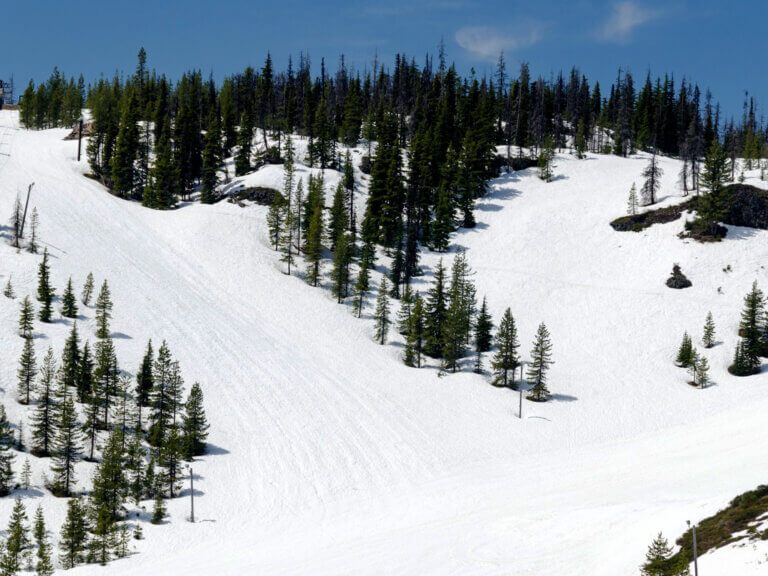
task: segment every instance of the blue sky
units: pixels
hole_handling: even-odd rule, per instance
[[[249,65],[260,66],[268,49],[279,66],[286,64],[288,53],[310,52],[316,71],[323,56],[333,70],[341,53],[358,69],[369,68],[375,54],[389,64],[397,51],[415,56],[420,64],[426,52],[435,52],[442,37],[449,57],[464,74],[474,67],[478,73],[491,72],[500,49],[504,51],[511,69],[517,69],[521,60],[530,62],[533,73],[548,76],[576,64],[589,78],[609,83],[620,66],[630,68],[640,82],[649,68],[655,73],[672,73],[678,82],[684,75],[711,89],[728,114],[740,114],[745,89],[762,102],[768,101],[768,60],[765,56],[765,28],[768,17],[768,3],[759,1],[659,1],[629,0],[612,1],[498,0],[394,0],[375,2],[356,0],[322,2],[305,0],[237,1],[229,0],[170,2],[137,0],[127,3],[43,0],[7,2],[0,15],[0,78],[14,72],[18,89],[30,78],[44,79],[55,65],[68,74],[84,74],[87,80],[118,70],[132,72],[140,45],[148,50],[150,66],[173,77],[193,67],[220,78]]]

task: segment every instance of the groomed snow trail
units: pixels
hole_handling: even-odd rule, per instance
[[[627,190],[643,169],[644,159],[592,157],[582,162],[558,155],[557,181],[544,185],[529,171],[498,179],[477,208],[478,228],[456,234],[455,243],[467,248],[481,296],[487,294],[496,321],[509,305],[520,325],[522,351],[527,355],[536,325],[544,319],[553,335],[555,361],[550,386],[556,398],[543,406],[525,402],[523,420],[516,419],[517,396],[468,371],[440,378],[434,369],[410,370],[399,361],[400,347],[374,344],[371,322],[357,320],[325,290],[312,289],[299,278],[285,276],[267,243],[263,207],[187,205],[164,214],[115,198],[83,175],[87,163],[75,161],[77,143],[61,141],[66,131],[12,131],[12,154],[0,169],[0,214],[10,214],[15,195],[34,180],[33,201],[40,213],[42,240],[51,253],[53,280],[60,292],[70,274],[79,290],[87,273],[109,281],[116,307],[112,327],[122,368],[134,374],[148,339],[166,340],[181,364],[187,384],[201,382],[211,427],[211,454],[195,463],[198,524],[186,523],[187,499],[170,502],[171,523],[161,526],[144,525],[145,537],[131,558],[110,563],[109,574],[433,574],[608,575],[636,573],[648,543],[660,529],[673,538],[686,522],[711,514],[738,493],[765,481],[768,459],[764,446],[768,404],[768,376],[734,379],[724,371],[732,353],[742,297],[755,278],[767,287],[768,233],[738,229],[719,245],[703,246],[677,239],[682,221],[652,228],[640,234],[615,233],[607,223],[624,212]],[[12,273],[17,300],[0,299],[0,384],[12,421],[25,410],[15,402],[15,371],[23,341],[15,335],[19,297],[35,293],[37,257],[1,245],[0,282]],[[716,385],[702,392],[686,386],[686,374],[671,363],[684,329],[698,337],[708,310],[714,313],[720,344],[707,353]],[[50,344],[58,355],[71,325],[61,320],[38,328],[38,358]],[[675,261],[695,284],[687,291],[671,291],[663,284]],[[50,527],[57,531],[63,518],[64,502],[40,494]],[[663,160],[665,202],[675,202],[676,161]],[[94,341],[93,310],[86,309],[77,325]],[[421,263],[429,273],[441,255],[425,254]],[[16,113],[3,111],[0,126],[16,126]],[[98,566],[76,568],[73,574],[104,573]],[[6,518],[12,501],[0,501],[0,518]],[[280,182],[279,172],[260,176]],[[80,478],[91,475],[83,464]],[[47,460],[34,463],[43,472]]]

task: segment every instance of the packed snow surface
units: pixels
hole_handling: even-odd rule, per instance
[[[170,212],[153,211],[110,195],[86,176],[87,162],[75,162],[77,142],[62,140],[67,130],[19,131],[17,112],[2,111],[0,121],[11,156],[0,156],[0,215],[10,215],[14,198],[34,181],[31,204],[40,211],[40,236],[51,255],[52,276],[60,294],[70,274],[78,290],[88,273],[109,281],[115,306],[112,328],[122,369],[136,372],[148,338],[166,341],[181,364],[187,384],[201,382],[211,427],[209,454],[194,463],[197,523],[188,523],[188,497],[169,502],[170,523],[154,527],[142,515],[145,539],[135,543],[136,554],[110,564],[108,574],[190,574],[223,576],[249,574],[636,575],[648,544],[660,530],[672,540],[691,522],[714,513],[737,494],[767,481],[768,373],[741,379],[728,375],[743,297],[755,279],[768,289],[768,232],[732,228],[724,242],[704,245],[678,238],[683,220],[633,233],[614,232],[608,222],[625,213],[630,184],[637,182],[648,158],[557,155],[554,182],[542,183],[532,170],[499,177],[477,207],[477,228],[457,231],[449,254],[424,253],[418,288],[425,290],[440,256],[449,265],[457,246],[465,247],[474,271],[479,297],[486,295],[496,323],[509,306],[519,325],[522,352],[526,357],[537,325],[545,321],[554,341],[550,403],[523,402],[523,417],[518,419],[516,392],[494,388],[466,364],[460,373],[441,376],[437,368],[411,369],[401,363],[402,343],[375,344],[371,319],[358,320],[325,289],[310,288],[299,276],[287,277],[266,236],[266,208],[221,202],[210,207],[192,203]],[[19,300],[35,292],[38,257],[1,244],[0,283],[12,274],[17,300],[0,299],[0,388],[12,422],[31,414],[15,402],[16,369],[23,342],[16,334]],[[718,345],[706,352],[714,385],[702,391],[689,386],[687,373],[672,363],[684,329],[698,341],[708,310],[715,316]],[[32,458],[36,488],[27,494],[29,514],[42,502],[49,526],[57,535],[66,505],[39,487],[50,462]],[[713,553],[708,574],[756,574],[757,556],[734,550]],[[38,359],[51,344],[58,357],[71,324],[60,318],[50,325],[35,324]],[[676,160],[662,159],[664,205],[679,201]],[[248,177],[247,185],[282,186],[282,170],[272,165]],[[670,290],[663,284],[676,261],[694,285],[686,290]],[[95,341],[93,309],[82,308],[81,334]],[[91,465],[79,465],[80,487],[90,484]],[[0,525],[5,526],[12,499],[0,500]],[[104,574],[104,568],[85,565],[71,574]],[[327,170],[327,203],[338,175]],[[359,174],[359,206],[364,202],[366,185]]]

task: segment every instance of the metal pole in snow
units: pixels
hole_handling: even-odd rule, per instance
[[[523,370],[522,361],[520,365],[521,374],[519,384],[519,419],[522,419],[522,409],[523,387]]]
[[[190,493],[191,509],[191,513],[190,520],[193,524],[195,522],[194,513],[194,492],[193,475],[193,471],[190,466]]]
[[[83,129],[83,120],[82,116],[79,120],[78,142],[78,146],[77,161],[79,162],[81,158],[81,144]]]
[[[23,214],[22,221],[19,233],[19,238],[23,238],[24,226],[30,197],[32,188],[34,186],[34,182],[29,185],[26,200]]]
[[[694,576],[698,576],[697,553],[697,546],[696,531],[695,524],[691,525],[690,521],[687,521],[688,525],[691,527],[692,531],[693,546],[694,564]]]

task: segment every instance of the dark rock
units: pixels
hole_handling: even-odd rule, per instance
[[[666,284],[669,287],[675,289],[681,289],[686,288],[692,286],[691,282],[682,272],[679,265],[677,263],[673,265],[673,270],[671,276],[667,279]]]
[[[361,158],[360,167],[361,172],[367,175],[371,174],[372,165],[372,161],[370,155],[366,155]]]
[[[266,187],[251,187],[238,189],[230,195],[229,201],[244,207],[244,201],[253,202],[261,205],[270,206],[273,204],[276,194],[279,194],[279,191]]]
[[[768,192],[750,185],[742,184],[734,184],[725,188],[732,193],[731,203],[731,207],[727,218],[724,223],[736,226],[741,226],[762,229],[768,229]]]

